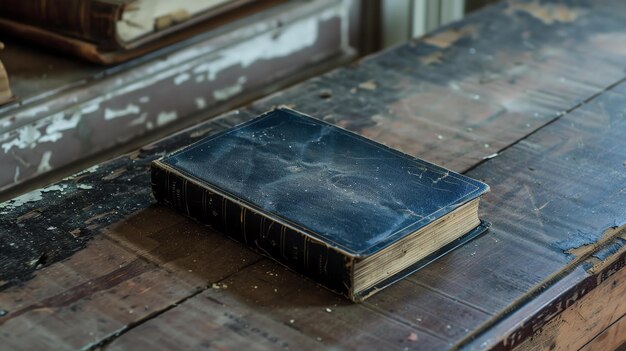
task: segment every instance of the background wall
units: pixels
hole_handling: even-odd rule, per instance
[[[382,0],[381,6],[382,20],[382,46],[385,47],[396,45],[404,42],[414,37],[418,37],[424,34],[450,22],[462,18],[466,13],[498,0]]]

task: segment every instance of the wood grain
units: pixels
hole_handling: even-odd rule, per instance
[[[581,351],[604,350],[623,350],[626,342],[626,315],[623,316],[617,321],[606,329],[590,342],[580,349]]]
[[[206,228],[185,220],[170,211],[157,207],[139,211],[122,224],[104,228],[101,236],[91,242],[82,250],[65,261],[42,269],[40,274],[25,286],[5,290],[0,296],[0,306],[6,313],[0,321],[4,343],[14,349],[53,348],[72,349],[94,345],[116,333],[123,331],[126,326],[148,318],[205,289],[213,282],[218,281],[258,259],[257,255],[247,250],[240,250],[238,244],[217,233],[208,236]],[[68,324],[82,325],[81,329],[67,328]],[[38,333],[32,334],[33,325],[37,327]]]
[[[605,347],[595,349],[613,350],[626,340],[626,330],[619,330],[619,322],[626,314],[626,270],[621,270],[600,284],[591,292],[564,311],[558,316],[553,319],[515,349],[517,351],[558,350],[565,350],[592,349],[601,345]],[[599,339],[594,342],[587,344],[589,335],[597,335]],[[616,329],[606,330],[610,327]]]
[[[283,340],[287,345],[297,349],[313,341],[317,348],[324,347],[353,349],[363,347],[377,349],[400,347],[438,350],[446,347],[446,343],[436,337],[420,334],[418,342],[410,340],[409,336],[413,333],[417,335],[417,330],[406,325],[391,320],[381,313],[376,313],[363,305],[353,304],[290,271],[270,261],[265,261],[224,280],[212,288],[188,301],[192,306],[201,303],[200,312],[214,313],[216,304],[238,315],[252,326],[254,322],[245,317],[254,314],[268,318],[266,324],[277,323],[299,333],[299,337]],[[152,344],[149,340],[153,340],[163,332],[171,342],[184,342],[185,334],[171,329],[170,324],[179,314],[173,310],[164,313],[162,318],[156,318],[115,340],[111,345],[112,349]],[[232,350],[247,346],[255,349],[259,346],[244,340],[230,340]],[[159,350],[167,347],[154,346]],[[278,330],[282,328],[274,327],[270,330]]]

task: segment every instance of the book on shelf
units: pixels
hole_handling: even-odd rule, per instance
[[[0,105],[5,104],[14,100],[14,97],[10,88],[8,74],[1,60],[0,61]],[[4,44],[0,41],[0,50],[4,49]]]
[[[155,198],[194,219],[210,226],[256,251],[314,280],[322,285],[355,301],[360,301],[420,268],[486,230],[489,225],[478,218],[479,197],[490,189],[486,184],[411,156],[325,122],[284,107],[280,107],[248,122],[207,138],[152,163],[152,185]]]
[[[0,32],[83,57],[94,62],[106,64],[122,62],[181,40],[216,26],[259,11],[281,1],[275,0],[254,1],[249,0],[64,0],[62,6],[58,0],[0,0]]]

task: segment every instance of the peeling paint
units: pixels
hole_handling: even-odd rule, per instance
[[[90,112],[90,105],[78,111],[73,113],[69,119],[65,119],[65,112],[60,112],[50,116],[47,120],[41,121],[35,124],[28,124],[17,129],[17,135],[11,139],[11,133],[6,133],[1,137],[3,141],[8,140],[1,145],[4,152],[8,153],[13,147],[17,147],[18,149],[33,148],[39,143],[50,142],[55,142],[62,137],[62,131],[68,130],[76,127],[80,121],[84,111]],[[47,124],[44,135],[41,133],[40,128]]]
[[[582,9],[576,8],[561,4],[555,4],[541,3],[537,0],[530,2],[519,2],[517,1],[509,3],[509,7],[505,12],[506,14],[511,15],[517,12],[523,12],[548,25],[558,22],[570,22],[574,21],[583,13]]]
[[[82,114],[76,111],[67,121],[64,117],[64,113],[58,113],[53,116],[51,122],[46,128],[46,133],[37,142],[54,142],[58,140],[62,137],[62,131],[68,130],[76,127],[80,121]]]
[[[7,125],[6,132],[0,134],[0,150],[11,163],[8,167],[11,174],[20,161],[17,180],[11,184],[10,174],[5,180],[8,187],[54,169],[58,162],[65,162],[69,155],[51,155],[48,161],[42,154],[51,147],[40,143],[55,143],[59,146],[88,138],[94,127],[113,119],[122,127],[132,127],[131,134],[139,129],[152,130],[169,123],[197,110],[204,110],[216,102],[225,100],[243,91],[249,82],[243,77],[235,81],[236,77],[230,78],[230,72],[245,69],[263,61],[284,58],[319,45],[328,45],[325,41],[320,41],[318,35],[327,31],[320,26],[328,19],[344,21],[347,15],[343,4],[331,7],[320,8],[306,16],[288,17],[278,26],[275,19],[262,21],[227,34],[226,38],[238,38],[240,40],[206,41],[167,56],[165,60],[154,60],[132,74],[117,74],[98,78],[106,78],[97,84],[98,89],[82,90],[63,99],[54,97],[45,107],[36,105],[23,112],[22,116],[34,119],[32,124],[25,119],[20,121],[18,127],[13,126],[14,122]],[[180,108],[173,107],[152,111],[158,99],[149,92],[162,86],[178,84],[186,89],[193,89],[195,82],[203,83],[204,91],[196,93],[200,98],[190,95]],[[25,151],[15,151],[29,148],[37,150],[35,158],[27,165],[16,158],[25,155]],[[84,154],[92,151],[75,148],[70,155]],[[220,81],[212,88],[207,83],[208,78]],[[328,51],[322,51],[319,55],[327,55]],[[316,56],[309,59],[318,61]],[[346,33],[340,32],[342,39]],[[332,51],[339,49],[333,45]],[[85,120],[84,126],[80,125]]]
[[[443,53],[441,52],[434,52],[434,53],[420,57],[420,62],[425,65],[431,65],[440,64],[443,60]]]
[[[473,35],[478,29],[474,26],[470,25],[465,27],[459,28],[454,28],[435,33],[431,36],[426,37],[422,40],[426,43],[432,45],[441,49],[447,48],[451,46],[460,39],[469,36]]]
[[[49,108],[48,106],[43,105],[41,106],[37,106],[22,112],[16,114],[16,119],[33,117],[41,113],[48,112]]]
[[[190,74],[189,74],[185,72],[176,76],[174,79],[174,84],[176,85],[180,85],[191,78]]]
[[[92,104],[87,104],[82,107],[81,112],[83,114],[89,114],[97,111],[100,107],[99,103],[90,103]]]
[[[44,188],[35,190],[17,197],[5,202],[0,203],[0,209],[7,209],[9,210],[17,208],[25,204],[26,203],[40,201],[43,197],[43,193],[55,191],[61,191],[61,192],[67,188],[67,185],[63,184],[56,184]]]
[[[241,76],[243,77],[239,77],[236,83],[230,86],[217,90],[213,91],[213,97],[218,101],[226,100],[239,93],[243,90],[243,86],[246,82],[248,78]]]
[[[317,40],[319,22],[336,16],[341,8],[337,7],[324,10],[316,16],[292,23],[281,28],[276,31],[269,31],[250,40],[222,49],[216,59],[201,63],[195,66],[191,63],[178,65],[172,69],[164,70],[155,68],[155,72],[149,78],[134,82],[119,81],[121,88],[85,102],[82,106],[70,119],[63,122],[64,114],[60,113],[53,116],[51,121],[47,119],[38,121],[36,125],[30,125],[19,128],[17,136],[6,133],[0,137],[1,146],[6,154],[14,147],[22,149],[29,147],[34,148],[37,142],[57,142],[63,135],[59,132],[76,126],[80,119],[82,114],[96,112],[104,101],[142,89],[174,75],[181,81],[192,71],[196,75],[195,80],[215,79],[221,71],[230,67],[239,65],[245,68],[260,60],[268,60],[287,56],[314,45]],[[105,109],[103,119],[108,120],[142,112],[138,105],[130,104],[121,110]],[[215,99],[223,99],[240,91],[240,81],[236,85],[214,92]],[[158,117],[156,124],[161,125],[177,118],[169,114],[163,114]],[[38,107],[23,113],[24,117],[46,112],[47,107]],[[53,124],[43,137],[39,129],[49,123]],[[142,97],[139,101],[143,103],[149,101],[149,97]],[[155,126],[147,123],[146,127],[150,129]],[[63,127],[63,123],[67,123],[67,127]]]
[[[176,111],[173,111],[169,112],[163,111],[162,113],[161,111],[157,117],[157,125],[160,126],[171,122],[177,119],[177,115]]]
[[[29,147],[34,148],[37,140],[41,135],[38,129],[31,125],[26,125],[18,130],[18,136],[8,142],[2,144],[1,146],[4,152],[7,153],[14,147],[22,149]]]
[[[568,255],[574,258],[583,257],[589,253],[596,250],[610,240],[625,233],[626,229],[626,224],[610,227],[601,233],[585,233],[577,231],[576,233],[570,235],[568,239],[557,243],[557,246],[561,249]]]
[[[128,126],[133,126],[142,125],[146,121],[148,114],[149,113],[144,112],[137,118],[129,122]]]
[[[199,97],[195,99],[196,106],[199,110],[204,109],[207,105],[206,101],[203,97]]]
[[[95,165],[93,166],[88,168],[76,174],[77,175],[81,175],[85,174],[92,173],[96,172],[99,168],[99,165]]]
[[[377,89],[377,85],[375,81],[371,80],[364,82],[359,84],[358,87],[365,90],[371,90],[369,91],[375,90]]]
[[[50,164],[50,160],[52,155],[52,151],[49,150],[44,152],[41,159],[37,169],[37,173],[43,173],[51,170],[52,168]]]
[[[251,40],[234,45],[221,51],[217,59],[199,65],[192,70],[195,75],[206,74],[206,78],[211,81],[216,79],[218,73],[227,68],[238,65],[245,68],[260,60],[268,60],[287,56],[293,53],[314,45],[317,40],[319,23],[320,19],[336,16],[337,9],[332,8],[322,12],[319,16],[302,20],[286,26],[280,29],[277,37],[275,32],[270,32],[259,36]]]
[[[128,104],[125,109],[119,110],[105,109],[104,119],[109,120],[134,114],[138,114],[141,110],[140,107],[134,104]]]

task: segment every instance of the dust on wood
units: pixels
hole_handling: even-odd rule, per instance
[[[622,298],[626,295],[626,270],[622,269],[603,282],[599,286],[566,309],[558,316],[552,319],[533,336],[514,349],[518,351],[555,350],[577,350],[584,346],[589,339],[599,334],[626,313],[626,299]],[[612,308],[605,308],[608,303]],[[617,348],[618,344],[612,346]]]

